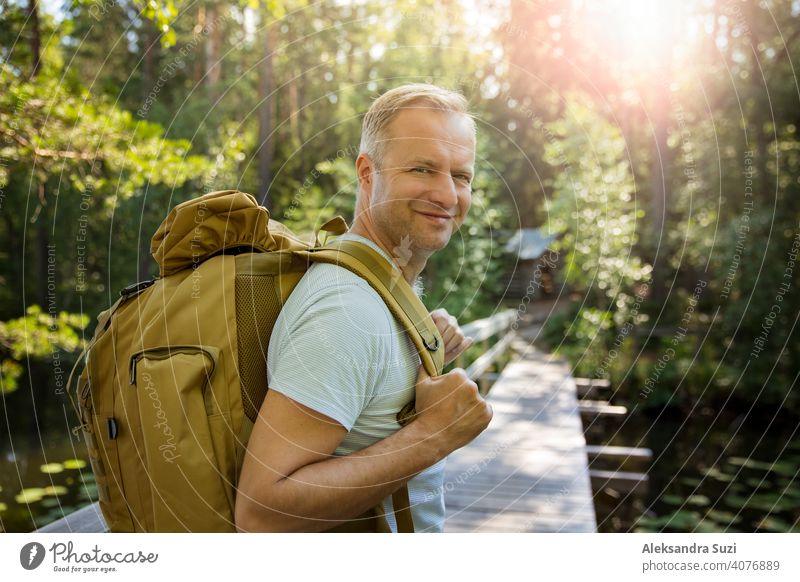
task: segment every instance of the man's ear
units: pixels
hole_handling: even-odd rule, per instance
[[[367,153],[361,153],[356,160],[356,170],[360,193],[365,196],[367,200],[371,199],[374,180],[373,174],[378,169]]]

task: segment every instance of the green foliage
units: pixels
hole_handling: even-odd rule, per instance
[[[174,0],[167,0],[164,2],[153,0],[148,0],[145,2],[136,2],[142,6],[141,16],[154,22],[161,33],[160,38],[161,45],[166,48],[172,46],[176,43],[176,35],[174,30],[171,26],[171,22],[178,14]]]
[[[39,76],[34,82],[20,82],[8,68],[4,67],[0,72],[0,132],[3,138],[0,154],[12,163],[10,167],[42,183],[47,183],[51,175],[63,176],[58,189],[70,189],[78,193],[89,192],[103,200],[107,208],[111,209],[118,198],[126,198],[140,193],[146,185],[164,184],[171,188],[177,188],[191,178],[202,176],[211,166],[200,156],[189,155],[190,143],[184,140],[164,140],[162,127],[145,121],[137,121],[131,113],[117,108],[106,98],[94,98],[86,89],[63,86],[57,78]],[[0,186],[8,185],[8,172],[0,175]]]
[[[564,357],[572,364],[572,374],[579,377],[595,377],[597,369],[601,367],[608,351],[610,343],[613,339],[613,320],[611,312],[589,307],[585,307],[576,312],[573,317],[568,317],[565,313],[548,319],[543,334],[543,340],[549,344],[555,353]]]
[[[24,317],[0,323],[0,388],[4,392],[11,392],[17,388],[17,381],[23,370],[23,363],[30,358],[45,359],[60,351],[74,352],[80,348],[82,342],[79,332],[87,327],[89,320],[88,316],[71,314],[64,312],[52,315],[44,313],[38,305],[29,306]]]
[[[620,133],[589,105],[574,97],[568,103],[564,117],[548,126],[552,138],[545,149],[545,160],[559,170],[552,182],[553,196],[547,207],[549,220],[547,226],[550,231],[562,235],[551,247],[562,255],[563,278],[570,288],[584,296],[583,307],[549,320],[543,336],[548,345],[572,362],[574,374],[587,377],[608,376],[610,364],[620,364],[607,356],[622,328],[639,322],[641,315],[630,312],[636,301],[636,289],[648,280],[651,268],[633,252],[638,239],[636,225],[641,212],[636,210],[632,175],[625,154],[625,142]]]
[[[636,209],[632,174],[625,153],[626,144],[619,131],[590,106],[577,99],[569,101],[563,118],[550,124],[549,128],[554,138],[545,149],[545,161],[560,170],[551,184],[554,194],[547,208],[549,220],[547,227],[551,232],[563,235],[553,246],[556,251],[566,251],[564,261],[564,280],[573,288],[588,295],[591,305],[599,307],[613,304],[621,292],[632,296],[634,287],[647,279],[650,269],[633,251],[637,241],[636,223],[642,212]]]

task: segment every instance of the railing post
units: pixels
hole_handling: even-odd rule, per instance
[[[484,396],[487,394],[489,386],[485,371],[478,380],[478,385],[480,394]],[[481,353],[487,353],[489,350],[489,344],[488,337],[481,342]]]

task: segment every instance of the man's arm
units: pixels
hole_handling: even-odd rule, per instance
[[[380,502],[412,477],[470,441],[488,425],[492,415],[490,406],[478,395],[477,387],[460,369],[436,378],[429,378],[421,368],[417,384],[417,416],[412,422],[389,437],[355,453],[342,457],[331,457],[347,430],[339,423],[274,391],[268,392],[250,439],[237,494],[235,520],[239,531],[323,531],[360,515]]]

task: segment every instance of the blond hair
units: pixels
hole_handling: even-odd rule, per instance
[[[359,154],[366,153],[380,168],[388,137],[386,134],[388,127],[401,109],[420,105],[440,111],[463,114],[469,117],[472,123],[473,131],[476,131],[476,126],[469,112],[467,99],[461,94],[435,85],[422,83],[414,83],[400,86],[392,89],[379,96],[372,104],[366,114],[363,121]]]

